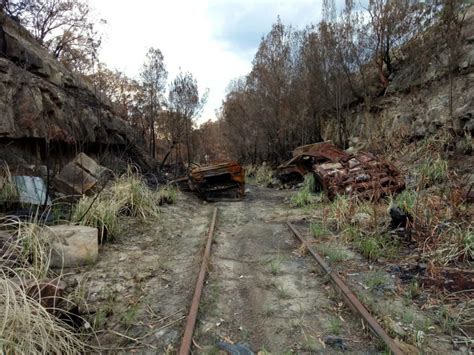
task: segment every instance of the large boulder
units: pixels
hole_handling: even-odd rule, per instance
[[[50,266],[56,268],[65,268],[82,266],[94,263],[98,257],[98,230],[92,227],[69,225],[59,225],[46,228],[46,234],[52,249]]]
[[[94,160],[85,154],[84,153],[80,153],[69,163],[62,169],[59,175],[55,178],[54,183],[55,187],[61,192],[66,194],[81,195],[87,193],[96,186],[99,181],[106,179],[109,175],[109,170],[106,168],[100,165]]]

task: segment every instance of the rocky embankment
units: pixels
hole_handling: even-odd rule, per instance
[[[111,104],[94,89],[92,85],[79,76],[70,72],[33,38],[24,28],[0,13],[0,148],[2,158],[13,164],[19,159],[27,163],[44,163],[46,152],[43,143],[48,142],[50,147],[63,147],[50,154],[66,154],[69,147],[75,150],[101,150],[101,146],[114,147],[113,151],[121,153],[127,152],[139,163],[147,164],[138,144],[137,133],[122,119],[115,113]]]
[[[449,79],[448,64],[449,59],[448,50],[440,34],[430,34],[434,37],[429,39],[431,50],[425,53],[423,47],[416,45],[419,51],[410,57],[404,55],[403,49],[401,55],[396,56],[396,70],[391,76],[389,86],[383,95],[352,107],[351,115],[347,120],[347,129],[351,139],[351,145],[358,146],[378,140],[389,140],[401,135],[416,138],[423,138],[437,133],[440,128],[448,126],[453,128],[457,135],[469,138],[474,135],[474,53],[474,6],[468,9],[464,22],[462,40],[452,73],[453,77],[452,85],[453,115],[451,120],[450,112],[451,83]],[[332,123],[325,127],[324,139],[334,139],[336,129]],[[419,58],[423,63],[415,61],[412,57]]]

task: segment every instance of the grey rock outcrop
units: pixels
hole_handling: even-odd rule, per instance
[[[92,85],[79,76],[70,72],[33,38],[30,33],[0,12],[0,139],[18,140],[30,138],[70,144],[87,144],[114,145],[129,148],[133,146],[136,154],[145,156],[140,149],[140,138],[127,122],[121,119],[114,111],[111,104],[95,90]]]

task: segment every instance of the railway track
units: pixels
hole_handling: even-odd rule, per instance
[[[384,342],[387,348],[393,354],[398,355],[403,353],[395,342],[384,330],[372,315],[368,311],[344,282],[326,263],[322,257],[313,249],[293,224],[286,222],[286,225],[293,235],[305,248],[317,263],[325,275],[329,277],[335,289],[342,297],[346,304],[380,340]],[[193,337],[197,320],[199,307],[203,291],[211,255],[211,248],[218,221],[218,208],[215,206],[212,216],[208,231],[206,243],[192,301],[187,318],[184,333],[179,351],[180,355],[190,354],[193,342],[196,346]],[[252,260],[247,260],[246,263],[252,263]],[[232,259],[232,255],[229,255],[227,259]],[[319,317],[315,313],[312,317]],[[220,258],[225,259],[222,255]],[[240,278],[244,277],[241,274]]]

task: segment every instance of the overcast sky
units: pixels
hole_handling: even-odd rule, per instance
[[[279,15],[284,23],[303,28],[311,22],[318,22],[320,18],[322,0],[254,0],[135,0],[131,1],[119,0],[94,0],[90,2],[101,17],[108,21],[104,29],[105,35],[100,57],[109,67],[118,69],[133,77],[137,77],[147,50],[151,45],[162,50],[169,75],[168,80],[173,79],[179,69],[192,72],[198,81],[201,93],[206,87],[210,90],[208,102],[199,123],[214,118],[216,109],[220,107],[230,80],[248,73],[251,68],[251,63],[261,38],[269,31]]]

